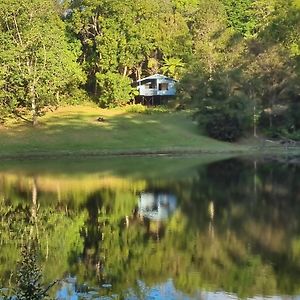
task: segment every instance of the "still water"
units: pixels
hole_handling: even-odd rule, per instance
[[[5,162],[0,167],[0,291],[7,294],[12,293],[17,281],[28,275],[24,269],[24,258],[29,252],[23,251],[34,244],[36,264],[43,276],[40,280],[44,287],[57,280],[56,284],[48,291],[52,299],[230,299],[246,298],[300,299],[300,183],[300,167],[296,160],[292,162],[245,158],[218,160],[210,158],[168,158],[115,158],[103,160],[16,162]],[[32,268],[32,262],[26,266]]]

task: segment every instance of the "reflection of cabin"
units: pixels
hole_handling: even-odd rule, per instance
[[[155,220],[159,221],[160,220],[167,219],[172,213],[176,208],[176,198],[173,194],[157,193],[141,193],[138,206],[139,214],[142,216],[147,218],[151,220]]]
[[[162,97],[166,97],[175,96],[176,92],[176,88],[175,86],[176,80],[165,76],[160,74],[156,74],[151,76],[141,79],[136,82],[138,91],[139,91],[139,97],[144,99],[151,98],[158,97],[158,98]]]

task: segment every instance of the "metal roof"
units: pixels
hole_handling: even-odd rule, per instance
[[[155,74],[141,79],[139,80],[136,81],[139,82],[140,82],[144,80],[151,79],[163,79],[165,80],[178,81],[174,79],[163,75],[161,74]]]

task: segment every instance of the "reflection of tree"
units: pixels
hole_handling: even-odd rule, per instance
[[[285,285],[287,281],[296,284],[299,269],[290,258],[289,252],[292,246],[296,256],[298,244],[290,239],[299,232],[299,227],[292,227],[287,220],[297,220],[298,205],[285,211],[279,210],[278,203],[282,201],[274,196],[274,188],[268,192],[269,180],[273,181],[272,186],[285,170],[272,170],[266,165],[257,163],[255,172],[252,162],[233,160],[201,167],[197,176],[176,181],[176,185],[171,181],[159,182],[156,189],[163,189],[176,195],[180,202],[180,210],[176,211],[164,225],[164,233],[159,240],[151,238],[147,221],[138,219],[134,214],[126,219],[134,209],[134,194],[99,191],[103,200],[98,212],[99,229],[103,238],[99,243],[99,251],[94,252],[94,256],[100,258],[102,263],[103,280],[112,284],[115,291],[123,292],[128,288],[134,286],[137,278],[143,280],[150,286],[166,280],[172,277],[177,288],[189,293],[194,293],[197,288],[206,289],[222,289],[243,296],[259,294],[292,293],[296,291],[294,287]],[[256,185],[257,201],[253,203],[253,177],[256,171]],[[119,206],[127,198],[132,208],[120,210]],[[287,185],[283,190],[287,197],[294,193]],[[155,183],[148,182],[148,189],[155,187]],[[127,227],[122,225],[127,219]],[[282,234],[287,228],[287,236]],[[152,229],[156,226],[153,222]],[[274,177],[277,172],[281,173]]]
[[[118,272],[121,265],[119,261],[125,258],[128,253],[123,241],[119,242],[120,231],[126,226],[126,216],[131,215],[135,208],[136,202],[136,195],[130,191],[106,189],[103,189],[88,196],[85,206],[88,212],[88,217],[85,223],[82,234],[84,238],[84,249],[82,255],[83,264],[77,264],[75,272],[82,281],[88,281],[93,284],[106,283],[114,283],[118,281]],[[108,274],[111,274],[112,269],[117,277],[108,277]]]
[[[299,199],[300,191],[297,182],[300,170],[298,166],[276,163],[270,163],[257,159],[257,163],[245,160],[229,160],[200,167],[192,176],[177,179],[149,180],[142,190],[156,193],[160,192],[174,194],[177,199],[177,208],[169,218],[159,222],[140,217],[138,213],[138,195],[142,192],[133,186],[121,187],[101,187],[96,191],[80,193],[80,199],[67,200],[62,197],[59,202],[53,201],[39,189],[39,180],[36,181],[37,200],[32,197],[35,193],[30,190],[27,201],[24,193],[15,191],[11,199],[1,200],[0,241],[5,245],[1,249],[0,258],[9,257],[8,267],[0,266],[0,278],[9,278],[9,271],[17,255],[13,245],[20,245],[19,235],[24,231],[23,225],[34,219],[38,227],[41,257],[45,272],[46,282],[62,277],[66,271],[76,274],[79,282],[86,282],[90,285],[97,286],[107,283],[113,286],[107,292],[117,293],[124,296],[129,288],[137,288],[133,292],[137,294],[139,289],[139,279],[145,282],[146,286],[153,286],[172,278],[175,286],[184,292],[194,294],[197,289],[215,290],[220,289],[243,296],[275,294],[279,293],[292,294],[297,292],[300,275],[300,226],[298,220],[300,210]],[[159,232],[159,239],[154,236]]]
[[[182,208],[190,217],[188,221],[190,226],[206,227],[203,221],[208,219],[204,214],[209,206],[208,199],[214,199],[215,208],[214,228],[221,234],[225,236],[233,236],[247,249],[248,255],[258,258],[262,267],[266,265],[273,274],[274,286],[275,290],[287,293],[293,293],[297,291],[296,285],[298,281],[300,268],[291,260],[290,253],[293,242],[293,237],[299,235],[299,229],[297,218],[300,208],[295,200],[300,191],[295,181],[298,176],[299,168],[277,163],[265,163],[258,161],[255,167],[251,161],[230,160],[224,162],[214,163],[205,168],[199,169],[198,181],[192,185],[190,198],[194,201],[183,201]],[[239,262],[236,267],[242,270],[243,260],[233,252]],[[285,282],[294,283],[294,287],[285,285]],[[255,184],[256,192],[253,186],[253,176],[255,176]],[[256,196],[256,202],[252,201]],[[248,288],[244,290],[252,291]]]
[[[48,290],[55,284],[55,281],[46,287],[42,286],[42,272],[38,264],[37,258],[40,247],[39,227],[43,227],[40,223],[39,207],[38,200],[38,191],[36,178],[34,178],[32,182],[31,200],[31,204],[28,203],[28,223],[22,228],[20,228],[21,234],[21,239],[20,243],[21,251],[21,257],[17,266],[16,277],[16,287],[13,292],[13,296],[7,298],[7,299],[28,300],[41,300],[46,298]],[[48,240],[47,245],[48,247]]]
[[[18,300],[41,300],[46,298],[49,299],[47,293],[50,288],[57,282],[55,281],[53,282],[46,287],[42,286],[42,272],[38,265],[37,259],[38,249],[38,245],[37,240],[31,240],[29,236],[29,240],[22,246],[21,260],[18,264],[16,278],[17,276],[17,287],[14,293]],[[14,300],[14,297],[10,298]]]
[[[12,188],[10,196],[0,200],[0,241],[1,245],[0,260],[4,260],[6,263],[0,265],[0,286],[13,287],[14,285],[13,274],[15,269],[16,263],[20,258],[19,251],[27,237],[37,242],[41,265],[44,272],[45,283],[50,282],[56,279],[63,277],[65,272],[69,269],[69,264],[74,257],[78,257],[78,251],[81,251],[82,243],[79,233],[84,221],[84,212],[66,211],[60,204],[55,201],[49,201],[46,206],[43,198],[45,195],[39,192],[38,180],[34,178],[30,181],[26,187],[22,185],[17,185]]]

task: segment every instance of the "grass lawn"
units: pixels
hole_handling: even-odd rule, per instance
[[[192,120],[191,113],[186,111],[172,112],[130,113],[124,109],[115,109],[105,110],[91,105],[89,106],[74,106],[62,107],[41,117],[38,126],[34,128],[25,124],[14,124],[0,128],[0,157],[23,157],[71,155],[132,154],[161,153],[210,152],[216,153],[221,152],[246,151],[248,147],[240,145],[221,142],[201,135],[197,126]],[[96,121],[99,116],[104,117],[104,122]]]

